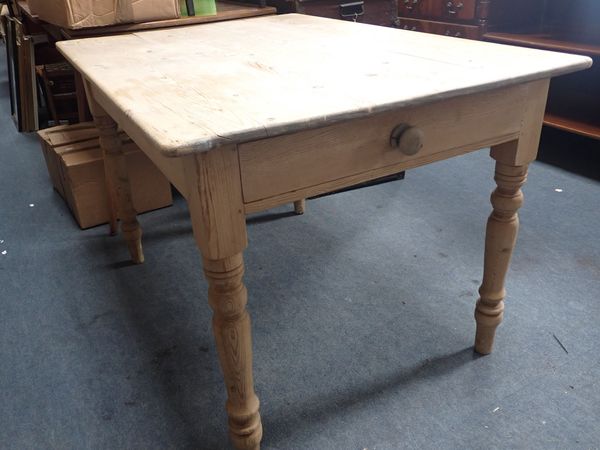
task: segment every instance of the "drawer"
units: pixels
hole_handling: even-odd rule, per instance
[[[481,36],[481,27],[477,26],[456,24],[452,23],[423,20],[399,18],[395,22],[396,27],[404,30],[417,31],[435,34],[479,40]]]
[[[421,17],[425,18],[432,17],[433,12],[436,8],[436,4],[442,0],[398,0],[398,15],[406,17]]]
[[[375,115],[365,118],[342,122],[325,127],[240,144],[238,148],[244,201],[247,212],[260,210],[293,200],[331,191],[360,182],[395,173],[409,168],[517,138],[520,131],[522,115],[526,105],[530,85],[521,85],[444,101],[440,104],[433,103]],[[421,131],[423,147],[415,154],[407,154],[390,144],[391,132],[401,124],[407,124]]]
[[[398,0],[398,15],[407,18],[425,18],[449,21],[472,21],[479,17],[479,12],[484,13],[483,9],[478,11],[479,0]]]
[[[448,20],[470,21],[476,19],[476,14],[477,0],[437,0],[432,11],[431,18],[437,19]]]
[[[396,0],[313,0],[309,1],[298,2],[297,12],[310,15],[339,19],[384,26],[393,26],[393,22],[396,16]]]

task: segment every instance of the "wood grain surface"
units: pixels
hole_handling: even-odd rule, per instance
[[[99,143],[103,153],[107,194],[111,211],[110,226],[111,234],[117,231],[116,217],[114,213],[114,207],[116,202],[117,216],[121,219],[120,226],[133,263],[140,264],[144,262],[144,257],[141,238],[142,231],[137,218],[137,213],[133,205],[131,187],[122,144],[122,139],[119,134],[117,124],[95,100],[90,90],[86,89],[89,105],[99,136]]]
[[[296,14],[288,14],[180,28],[62,42],[56,45],[66,57],[103,96],[105,110],[123,110],[132,126],[165,155],[176,156],[209,150],[226,144],[239,143],[320,126],[404,107],[554,76],[582,69],[591,65],[591,59],[586,57],[451,38]]]
[[[513,139],[526,130],[522,130],[522,118],[529,104],[537,100],[538,83],[548,84],[540,81],[513,86],[404,109],[400,111],[375,114],[370,117],[291,134],[251,142],[239,146],[240,169],[245,203],[251,203],[288,192],[299,192],[303,189],[372,170],[415,161],[430,161],[448,158],[447,152],[461,148],[463,153]],[[424,147],[414,155],[407,155],[390,145],[390,136],[396,125],[406,123],[422,131]]]
[[[259,401],[253,387],[251,334],[242,254],[247,245],[245,214],[293,200],[297,214],[305,211],[302,199],[489,146],[496,163],[496,189],[492,197],[493,212],[488,221],[484,275],[475,314],[477,325],[475,349],[489,354],[504,307],[504,282],[518,230],[517,211],[522,202],[521,185],[525,182],[528,165],[536,156],[550,77],[589,67],[590,58],[430,35],[292,14],[199,26],[58,43],[61,50],[83,75],[107,156],[120,153],[115,138],[118,123],[182,192],[188,202],[195,238],[203,258],[213,316],[213,330],[227,392],[227,408],[231,440],[238,450],[259,450],[262,434]],[[133,257],[142,253],[134,211],[129,211],[131,229],[123,227]],[[120,182],[119,207],[127,208],[127,177],[124,165],[117,167],[111,180]],[[413,130],[416,144],[393,140],[408,128]]]
[[[495,179],[497,186],[490,199],[494,209],[487,222],[486,233],[483,282],[479,290],[480,297],[476,303],[475,317],[477,325],[475,341],[475,350],[481,354],[490,354],[493,348],[496,327],[502,322],[504,307],[504,299],[506,295],[504,284],[516,242],[519,225],[517,212],[523,203],[523,195],[521,189],[527,178],[528,166],[510,166],[497,161],[495,172]]]

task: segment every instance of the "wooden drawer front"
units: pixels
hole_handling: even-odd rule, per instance
[[[467,21],[474,20],[476,17],[478,0],[398,0],[398,15],[407,18],[429,18],[433,19]]]
[[[442,105],[436,103],[409,108],[399,111],[382,113],[363,119],[348,121],[317,129],[255,141],[239,145],[239,152],[244,204],[256,202],[260,205],[249,206],[248,210],[260,210],[259,206],[272,207],[278,202],[263,200],[278,197],[284,201],[325,192],[370,179],[371,175],[361,177],[356,175],[376,171],[379,177],[447,157],[514,139],[518,136],[522,116],[527,100],[530,85],[521,85],[473,95],[444,101]],[[416,154],[409,156],[390,145],[391,131],[400,124],[409,124],[423,131],[423,148]],[[344,181],[346,177],[355,177],[351,180]],[[285,199],[285,193],[293,193]]]
[[[406,17],[432,17],[433,12],[436,8],[436,3],[440,3],[440,0],[398,0],[398,15]]]
[[[478,40],[481,35],[481,30],[479,26],[461,25],[450,23],[422,20],[398,18],[395,22],[395,26],[400,29],[430,33]]]
[[[389,26],[393,26],[393,22],[396,16],[395,0],[314,0],[316,1],[303,2],[299,3],[298,12],[310,15],[340,19],[376,25]]]
[[[432,11],[432,18],[446,20],[455,20],[468,21],[476,18],[476,12],[477,0],[437,0]]]

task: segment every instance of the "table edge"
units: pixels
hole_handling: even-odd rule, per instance
[[[262,126],[245,130],[225,136],[216,135],[210,138],[175,146],[162,144],[153,135],[148,133],[132,119],[131,126],[135,128],[137,132],[145,136],[164,157],[183,157],[191,154],[207,152],[223,146],[242,143],[264,139],[305,130],[318,128],[349,120],[364,118],[371,115],[409,107],[417,106],[484,91],[497,89],[555,77],[572,73],[590,68],[593,63],[592,58],[583,55],[565,54],[579,57],[580,59],[562,67],[554,69],[550,69],[514,78],[491,82],[454,90],[437,93],[412,99],[404,100],[382,104],[375,107],[361,108],[331,115],[314,117],[307,121],[297,121],[284,122],[272,127],[266,128]],[[103,92],[63,50],[64,43],[69,41],[57,42],[57,48],[63,55],[97,91]],[[114,107],[118,108],[117,104],[106,96],[108,100],[112,102]]]

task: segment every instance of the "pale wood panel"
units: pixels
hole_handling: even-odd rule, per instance
[[[247,247],[247,237],[238,158],[236,146],[230,146],[192,156],[185,166],[184,171],[188,195],[188,203],[196,241],[205,259],[217,260],[230,257],[242,252]]]
[[[519,227],[518,210],[523,205],[523,196],[521,188],[527,179],[528,165],[519,166],[507,165],[497,160],[495,172],[495,179],[497,187],[492,194],[491,199],[493,210],[487,222],[484,261],[484,270],[483,281],[479,291],[480,297],[476,303],[475,317],[477,325],[475,344],[475,350],[482,354],[488,354],[492,352],[496,329],[503,319],[505,290],[504,286],[513,250],[515,246]],[[513,145],[519,145],[514,140]]]
[[[517,143],[511,142],[491,148],[491,156],[498,161],[508,165],[517,166],[525,165],[535,160],[537,156],[546,106],[550,80],[545,80],[536,83],[533,87],[532,94],[526,104],[526,108],[522,120],[522,131]]]
[[[533,99],[537,99],[537,81],[528,84],[515,86],[405,109],[397,112],[388,112],[361,119],[312,130],[246,143],[239,146],[240,164],[245,203],[249,203],[372,170],[413,160],[422,160],[444,151],[461,148],[465,151],[481,148],[500,138],[517,135],[522,132],[523,117]],[[398,124],[409,124],[423,133],[423,148],[414,155],[407,155],[390,145],[390,134]]]
[[[253,19],[57,43],[59,49],[118,109],[124,111],[128,120],[165,155],[178,156],[192,152],[204,151],[233,142],[237,143],[329,124],[336,121],[367,116],[374,113],[543,78],[574,71],[590,66],[592,61],[586,57],[485,43],[300,15],[291,14]]]
[[[284,204],[295,201],[299,198],[307,198],[335,191],[340,189],[383,177],[428,164],[458,156],[486,147],[517,139],[519,133],[514,133],[505,136],[501,136],[494,139],[485,140],[478,144],[461,147],[426,156],[421,158],[411,159],[407,161],[342,178],[331,180],[318,185],[311,186],[295,191],[273,196],[268,198],[245,204],[244,209],[247,214],[262,211]]]

